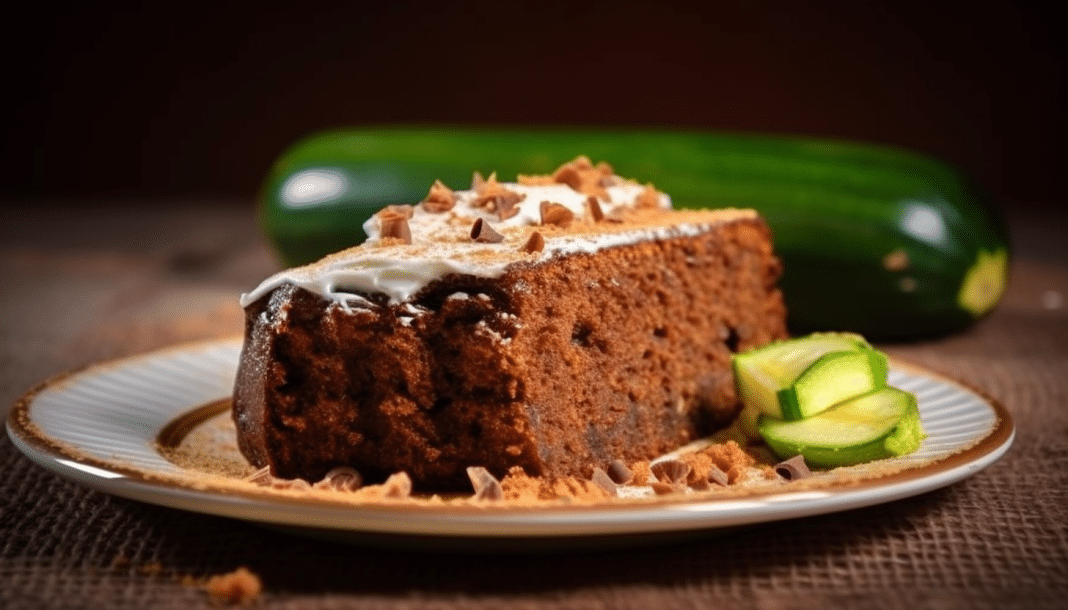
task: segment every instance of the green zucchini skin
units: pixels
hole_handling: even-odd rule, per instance
[[[781,282],[793,332],[853,331],[875,340],[901,340],[935,336],[963,329],[995,307],[1005,287],[1009,246],[1007,226],[996,203],[963,173],[937,160],[902,149],[799,137],[675,131],[448,127],[372,127],[324,132],[305,138],[283,153],[270,170],[258,198],[261,229],[286,265],[301,265],[365,240],[362,223],[385,204],[420,202],[436,178],[455,188],[468,188],[473,170],[511,180],[518,174],[547,173],[580,154],[611,163],[618,174],[651,183],[671,196],[676,208],[751,207],[763,214],[774,233],[775,249],[786,267]]]

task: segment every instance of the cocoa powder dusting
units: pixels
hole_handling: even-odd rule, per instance
[[[756,464],[756,460],[734,441],[730,440],[723,443],[713,444],[703,449],[680,456],[679,460],[690,465],[691,469],[687,481],[691,485],[701,479],[708,480],[710,471],[714,466],[725,473],[729,484],[735,484],[745,479],[747,469]]]
[[[630,484],[633,485],[640,486],[647,485],[650,479],[651,471],[648,461],[639,461],[631,464],[630,469],[633,476]]]

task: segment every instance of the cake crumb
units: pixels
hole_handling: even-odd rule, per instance
[[[516,466],[511,468],[501,482],[501,486],[504,500],[514,506],[534,505],[547,501],[557,501],[581,503],[592,503],[602,501],[612,496],[595,482],[572,477],[546,478],[527,475],[522,467]]]
[[[633,475],[630,484],[636,486],[643,486],[648,484],[651,474],[650,466],[648,461],[639,461],[632,464],[630,468]]]
[[[756,460],[736,442],[731,439],[723,443],[716,443],[697,451],[680,456],[679,460],[690,465],[691,469],[688,480],[691,485],[698,483],[700,479],[707,480],[712,467],[715,467],[727,475],[728,482],[733,485],[745,479],[747,470],[756,464]]]
[[[232,605],[250,603],[260,595],[263,586],[258,576],[242,565],[232,572],[213,576],[208,579],[204,587],[213,600]]]

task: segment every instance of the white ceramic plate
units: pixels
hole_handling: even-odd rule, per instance
[[[155,441],[162,430],[181,415],[230,395],[241,345],[239,339],[185,345],[95,366],[47,382],[17,403],[7,422],[8,432],[17,447],[35,462],[59,475],[107,493],[170,507],[249,520],[263,524],[343,539],[363,536],[414,539],[446,546],[464,540],[608,540],[718,529],[835,512],[892,501],[937,489],[971,476],[1003,455],[1015,436],[1010,415],[994,401],[941,376],[894,361],[889,383],[917,394],[927,438],[918,452],[892,461],[897,471],[877,478],[843,479],[841,483],[811,488],[789,485],[743,497],[665,496],[662,501],[584,506],[492,507],[441,505],[357,505],[302,498],[298,495],[224,491],[190,483],[180,468],[160,455]]]

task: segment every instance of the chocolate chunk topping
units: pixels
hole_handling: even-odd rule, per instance
[[[378,213],[381,238],[397,238],[407,244],[411,244],[412,242],[410,229],[407,221],[408,217],[401,211],[394,211],[387,208]]]
[[[577,191],[581,189],[582,183],[581,176],[578,169],[569,164],[562,166],[556,170],[552,176],[553,180],[558,183],[566,184],[573,189]]]
[[[500,220],[504,220],[516,215],[519,211],[517,204],[525,199],[525,195],[507,189],[497,182],[495,173],[488,179],[473,187],[478,196],[473,200],[472,205],[476,207],[484,207],[492,212],[496,212]]]
[[[524,252],[530,253],[541,252],[544,248],[545,243],[543,237],[539,232],[535,231],[530,236],[528,240],[521,249]]]
[[[587,202],[591,218],[596,222],[601,222],[604,218],[605,215],[597,197],[593,195],[587,196]]]
[[[466,470],[474,491],[473,499],[479,500],[494,501],[503,499],[503,490],[500,483],[488,470],[483,467],[468,467]]]
[[[388,498],[406,498],[411,495],[412,487],[412,482],[409,476],[404,472],[399,472],[390,476],[383,485],[382,496]]]
[[[337,467],[328,472],[323,479],[316,483],[313,487],[320,489],[331,489],[339,491],[355,491],[361,487],[363,482],[362,477],[356,470],[350,467]]]
[[[651,465],[651,471],[661,483],[670,483],[674,484],[685,483],[691,469],[690,465],[679,460],[665,460]]]
[[[505,190],[495,197],[494,203],[499,217],[502,221],[512,217],[519,213],[519,209],[516,204],[524,200],[527,195],[508,190]]]
[[[722,486],[727,486],[729,483],[729,475],[717,466],[714,463],[710,468],[707,476],[707,480]]]
[[[565,229],[569,227],[574,218],[574,213],[566,207],[560,204],[547,201],[542,201],[540,205],[541,221],[541,225],[554,225]]]
[[[470,234],[471,240],[482,243],[498,243],[503,241],[504,237],[492,228],[489,223],[480,218],[473,223]]]
[[[636,204],[638,208],[657,208],[660,204],[660,200],[659,193],[652,184],[647,184],[646,186],[638,196],[636,200]]]
[[[607,472],[612,481],[620,485],[628,484],[633,480],[634,476],[633,472],[620,460],[614,460],[608,465]]]
[[[774,466],[774,471],[786,480],[793,480],[802,479],[813,475],[801,455],[797,455],[789,459],[779,463]]]
[[[432,213],[441,213],[450,210],[455,206],[456,198],[452,190],[450,189],[439,180],[435,180],[429,191],[428,195],[422,202],[423,208]]]
[[[489,177],[483,180],[476,185],[473,184],[473,189],[480,195],[490,195],[495,194],[502,189],[496,177],[496,172],[492,172]],[[473,183],[475,182],[475,178],[473,175]],[[477,176],[481,179],[481,174]]]
[[[597,185],[603,188],[606,187],[616,186],[622,183],[622,180],[618,176],[610,175],[604,175],[598,179]]]
[[[566,184],[571,188],[582,193],[597,195],[607,200],[608,196],[601,182],[605,177],[612,176],[613,172],[612,167],[605,163],[601,163],[594,167],[589,158],[584,156],[580,156],[572,161],[564,164],[557,169],[551,176],[552,180],[558,183]]]
[[[600,468],[595,467],[591,478],[592,482],[605,491],[610,497],[618,497],[618,486],[606,472]]]

